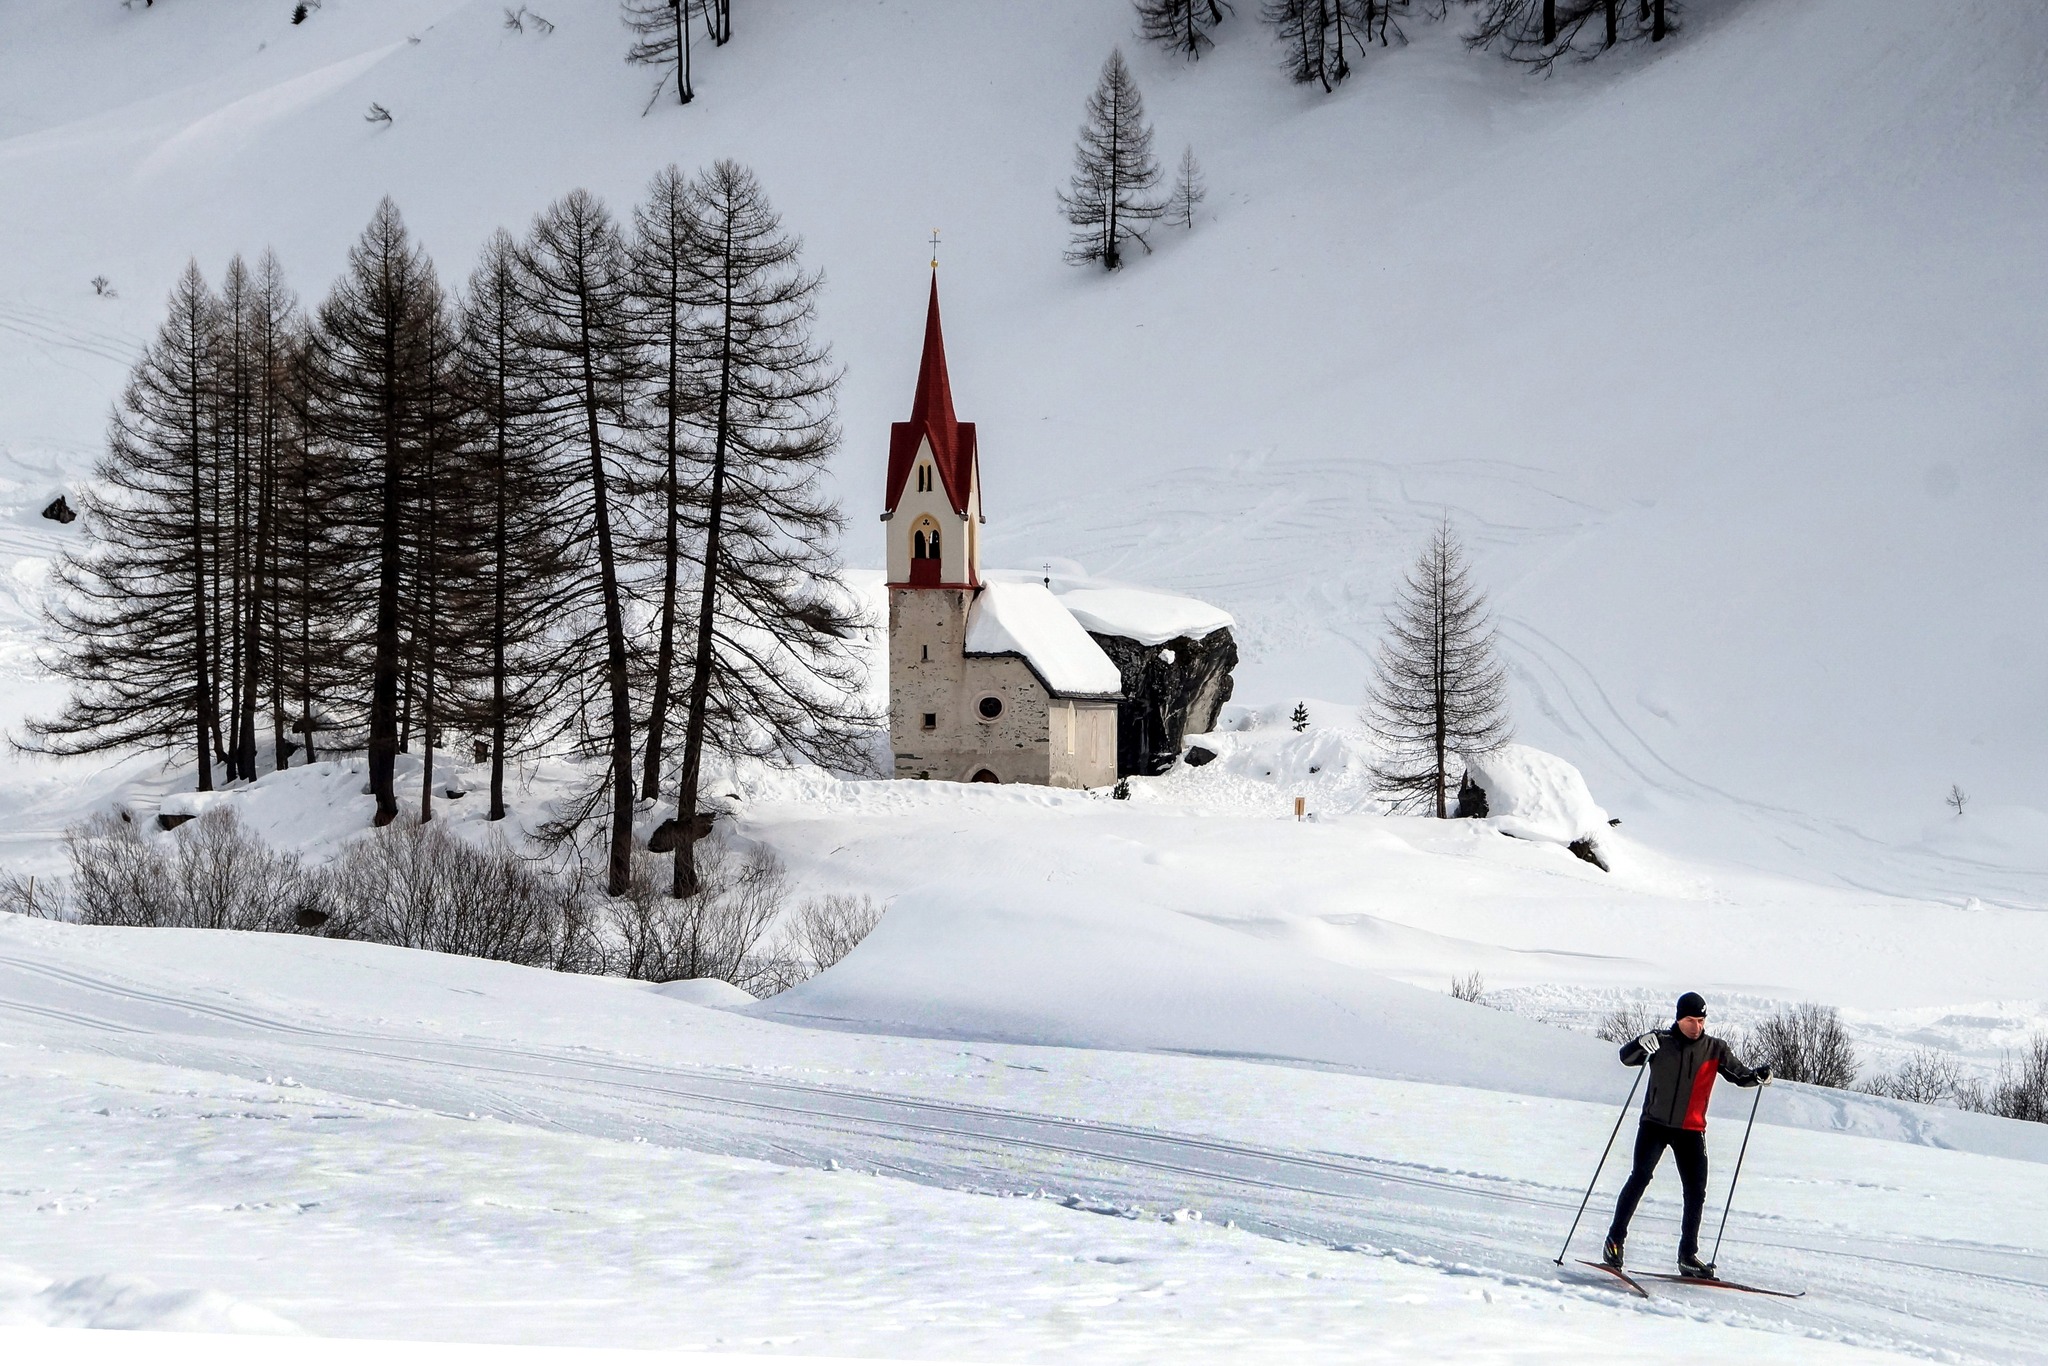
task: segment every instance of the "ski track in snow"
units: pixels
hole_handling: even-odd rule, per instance
[[[525,1047],[414,1031],[316,1026],[201,992],[159,989],[10,952],[0,956],[0,1010],[18,1047],[29,1041],[213,1075],[243,1087],[280,1074],[322,1094],[464,1118],[484,1113],[506,1123],[813,1168],[836,1163],[944,1189],[991,1194],[1049,1193],[1073,1207],[1130,1218],[1187,1207],[1271,1237],[1484,1277],[1505,1286],[1561,1288],[1549,1258],[1580,1191],[1515,1173],[1516,1145],[1501,1148],[1502,1170],[1470,1169],[1359,1152],[1306,1149],[947,1096],[942,1074],[912,1079],[924,1094],[756,1075],[759,1064],[679,1065],[622,1059],[591,1048]],[[1660,1311],[1927,1355],[2048,1362],[2048,1250],[1996,1238],[1938,1237],[1845,1223],[1821,1206],[1767,1213],[1747,1204],[1732,1218],[1724,1260],[1758,1283],[1804,1286],[1806,1301],[1695,1302],[1681,1286],[1653,1293]],[[1655,1187],[1631,1241],[1641,1263],[1673,1233],[1672,1181]],[[1057,1080],[1061,1052],[986,1045],[979,1057],[1024,1060]],[[1788,1131],[1763,1132],[1749,1180],[1757,1183],[1766,1145],[1785,1163]],[[908,1057],[951,1058],[957,1047],[899,1043]],[[1612,1166],[1586,1222],[1595,1230],[1618,1175]],[[1450,1103],[1489,1109],[1486,1093],[1451,1093]],[[1778,1172],[1777,1188],[1829,1173]],[[1718,1170],[1709,1230],[1725,1186]],[[2012,1164],[2036,1182],[2038,1168]]]

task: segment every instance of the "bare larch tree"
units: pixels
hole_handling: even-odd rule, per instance
[[[1493,50],[1536,71],[1547,72],[1557,60],[1568,55],[1588,61],[1619,45],[1662,41],[1676,30],[1683,9],[1678,0],[1482,0],[1478,15],[1466,40],[1471,47]]]
[[[633,806],[631,671],[617,530],[618,466],[630,446],[631,392],[641,379],[641,356],[628,327],[628,265],[625,249],[608,210],[595,196],[578,188],[537,216],[521,255],[527,330],[522,342],[534,362],[541,438],[558,457],[580,465],[577,518],[591,550],[582,612],[596,618],[595,629],[578,641],[584,677],[596,676],[585,730],[591,747],[605,758],[609,813],[607,893],[619,896],[631,878]]]
[[[626,57],[633,64],[670,68],[657,83],[650,105],[672,81],[678,93],[678,104],[688,105],[694,98],[691,65],[690,15],[702,0],[625,0],[623,17],[635,40]]]
[[[1376,18],[1384,29],[1389,6],[1382,0],[1267,0],[1262,14],[1280,42],[1284,68],[1296,84],[1319,84],[1326,93],[1350,76],[1349,48],[1362,49],[1371,36]]]
[[[1389,614],[1363,716],[1382,749],[1373,771],[1380,794],[1394,809],[1448,816],[1447,790],[1455,786],[1457,757],[1461,752],[1482,753],[1506,743],[1513,735],[1506,699],[1506,673],[1498,658],[1484,595],[1472,585],[1461,546],[1446,519],[1440,523],[1406,579]]]
[[[1207,198],[1207,188],[1203,175],[1190,147],[1184,149],[1169,196],[1164,216],[1168,223],[1191,229],[1197,207]]]
[[[1100,262],[1107,271],[1122,265],[1124,244],[1132,239],[1148,247],[1143,231],[1163,213],[1164,205],[1155,195],[1161,173],[1152,151],[1152,133],[1144,118],[1142,99],[1120,50],[1114,49],[1102,68],[1098,85],[1086,103],[1086,118],[1076,148],[1076,167],[1068,189],[1059,193],[1059,202],[1074,230],[1064,259],[1073,264]]]
[[[68,703],[59,716],[29,723],[24,748],[77,755],[133,746],[196,754],[198,791],[212,790],[218,697],[210,629],[215,619],[211,548],[215,540],[213,487],[218,452],[209,397],[219,302],[193,262],[172,289],[167,316],[152,344],[135,367],[112,418],[108,447],[84,496],[85,549],[66,551],[53,570],[57,587],[45,608],[54,644],[43,664],[72,685]]]
[[[820,486],[826,463],[838,442],[832,402],[839,374],[811,332],[820,277],[799,266],[800,241],[786,233],[751,171],[722,159],[692,184],[683,286],[702,401],[691,413],[697,457],[693,494],[698,522],[698,595],[678,797],[673,894],[690,897],[700,887],[695,857],[700,788],[707,749],[865,770],[862,734],[873,722],[857,703],[863,672],[848,643],[864,626],[858,606],[842,594],[832,547],[841,516]]]
[[[651,382],[642,391],[650,410],[640,425],[645,434],[646,466],[637,502],[645,514],[635,547],[636,557],[656,567],[649,583],[655,645],[639,795],[650,800],[659,796],[673,701],[679,632],[687,630],[681,600],[686,552],[687,442],[701,430],[707,360],[691,329],[698,322],[685,288],[703,269],[693,255],[701,250],[688,179],[672,164],[655,175],[645,202],[635,209],[635,233],[630,247],[632,316],[636,339],[646,353]]]
[[[448,376],[436,367],[426,334],[445,302],[430,260],[410,239],[395,203],[383,199],[349,256],[348,268],[319,310],[310,369],[315,425],[352,471],[344,515],[363,541],[358,548],[370,565],[366,580],[375,585],[367,762],[377,825],[387,825],[399,815],[394,779],[400,743],[400,716],[409,485],[421,443],[423,419],[435,390]]]
[[[531,326],[524,308],[519,248],[502,228],[488,242],[466,288],[458,381],[470,416],[465,467],[473,481],[475,550],[467,614],[475,624],[461,676],[460,715],[489,739],[489,821],[506,817],[505,778],[510,754],[556,738],[562,729],[564,677],[548,665],[552,626],[573,604],[563,591],[576,582],[569,528],[581,521],[566,513],[562,502],[577,483],[542,441],[540,389],[523,337]]]
[[[1232,8],[1225,0],[1134,0],[1142,37],[1191,61],[1197,60],[1215,44],[1209,31],[1218,25]]]

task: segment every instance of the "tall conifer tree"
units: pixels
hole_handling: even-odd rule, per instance
[[[1396,808],[1445,817],[1458,754],[1488,751],[1506,743],[1513,733],[1506,700],[1506,673],[1498,659],[1484,595],[1471,583],[1463,552],[1446,518],[1438,527],[1407,577],[1389,613],[1364,716],[1382,748],[1373,773],[1382,796]]]
[[[821,475],[839,437],[832,410],[838,374],[811,332],[819,277],[799,266],[800,241],[787,234],[751,172],[731,161],[719,161],[693,183],[683,296],[691,315],[692,362],[701,378],[702,402],[691,412],[698,463],[694,482],[701,536],[691,672],[683,741],[673,892],[684,897],[698,890],[694,845],[704,761],[709,748],[779,759],[799,757],[848,769],[866,767],[859,737],[868,723],[856,701],[862,672],[847,643],[863,626],[858,610],[839,590],[832,545],[841,517],[821,489]]]
[[[428,335],[445,302],[430,261],[411,239],[394,202],[384,199],[349,255],[348,268],[320,309],[309,372],[314,392],[313,412],[320,432],[347,461],[352,472],[348,511],[374,594],[367,766],[379,826],[397,818],[395,771],[400,742],[401,672],[407,655],[404,627],[410,485],[420,453],[425,417],[438,389],[448,382]]]
[[[1144,117],[1142,99],[1119,48],[1113,50],[1102,69],[1096,90],[1089,97],[1076,151],[1076,167],[1068,188],[1058,194],[1061,207],[1074,229],[1065,258],[1072,264],[1100,262],[1107,271],[1121,266],[1125,244],[1133,239],[1146,246],[1144,230],[1163,213],[1164,203],[1155,196],[1161,173],[1152,151],[1152,132]]]
[[[58,560],[46,612],[54,642],[44,664],[72,685],[68,704],[56,718],[30,722],[26,747],[53,753],[82,754],[134,746],[195,754],[198,790],[212,789],[217,696],[212,643],[215,443],[210,400],[219,303],[194,262],[189,264],[171,293],[167,317],[134,371],[113,416],[107,451],[97,465],[95,484],[84,493],[86,548],[68,551]]]
[[[619,529],[620,465],[631,440],[631,395],[643,376],[643,360],[629,327],[628,262],[611,214],[596,197],[579,188],[557,201],[537,218],[522,252],[523,306],[528,324],[523,343],[535,367],[537,420],[542,438],[559,459],[578,468],[576,515],[592,550],[581,606],[595,620],[576,643],[596,686],[585,732],[608,764],[609,817],[607,890],[621,895],[631,877],[633,801],[633,716]]]

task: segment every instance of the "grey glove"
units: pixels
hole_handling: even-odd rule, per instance
[[[1635,1041],[1638,1047],[1642,1049],[1646,1056],[1654,1055],[1659,1049],[1661,1045],[1661,1041],[1657,1033],[1653,1031],[1639,1036]]]

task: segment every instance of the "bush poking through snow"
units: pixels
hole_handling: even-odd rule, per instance
[[[714,977],[757,996],[779,992],[806,976],[784,958],[760,953],[767,931],[780,916],[788,899],[788,873],[771,849],[757,848],[741,855],[716,840],[704,840],[697,849],[698,891],[681,899],[667,894],[671,869],[668,860],[637,854],[625,893],[608,903],[615,961],[608,966],[615,975],[656,982]]]
[[[55,918],[62,909],[63,901],[61,886],[53,886],[46,880],[39,886],[36,877],[8,874],[0,877],[0,913],[18,914],[34,918]]]
[[[846,957],[880,922],[884,910],[871,896],[836,894],[807,900],[796,911],[790,935],[794,947],[810,965],[812,976],[831,967]]]
[[[879,923],[883,909],[868,896],[826,895],[790,909],[788,870],[769,848],[737,851],[713,839],[699,843],[700,887],[691,897],[670,897],[668,860],[637,854],[624,896],[601,896],[604,868],[577,857],[530,859],[501,842],[473,844],[444,824],[401,820],[349,845],[332,864],[308,868],[293,854],[274,850],[241,825],[233,808],[216,805],[166,836],[107,812],[74,826],[65,836],[73,872],[67,885],[0,878],[0,910],[98,925],[303,932],[551,969],[663,982],[713,977],[760,998],[787,989],[842,960]]]
[[[1484,982],[1482,974],[1476,970],[1462,978],[1453,978],[1450,987],[1450,993],[1456,1000],[1484,1004]]]
[[[1662,1027],[1663,1021],[1658,1011],[1640,1000],[1619,1005],[1599,1022],[1595,1029],[1596,1036],[1606,1041],[1618,1044]]]
[[[1971,1106],[2007,1118],[2048,1124],[2048,1034],[2036,1034],[2016,1060],[2009,1058],[2001,1065],[1999,1075],[1989,1089],[1981,1106]]]
[[[1932,1048],[1918,1050],[1893,1072],[1877,1074],[1860,1088],[1873,1095],[1923,1104],[1955,1105],[1959,1108],[1977,1108],[1964,1102],[1971,1099],[1981,1100],[1981,1086],[1966,1074],[1958,1059],[1951,1055]]]
[[[478,848],[441,826],[403,819],[349,846],[326,874],[327,894],[333,909],[325,928],[332,936],[563,970],[591,970],[596,957],[585,910],[589,898],[582,866],[556,868],[523,858],[500,845]]]
[[[76,919],[85,924],[246,930],[290,930],[300,909],[324,909],[323,879],[305,869],[295,856],[274,851],[242,827],[233,810],[215,806],[181,827],[166,841],[149,841],[137,824],[103,812],[66,831],[66,848],[73,870],[67,897]]]
[[[1770,1016],[1741,1037],[1736,1050],[1749,1066],[1769,1065],[1776,1079],[1844,1089],[1856,1082],[1858,1066],[1854,1048],[1835,1008],[1805,1003]]]

